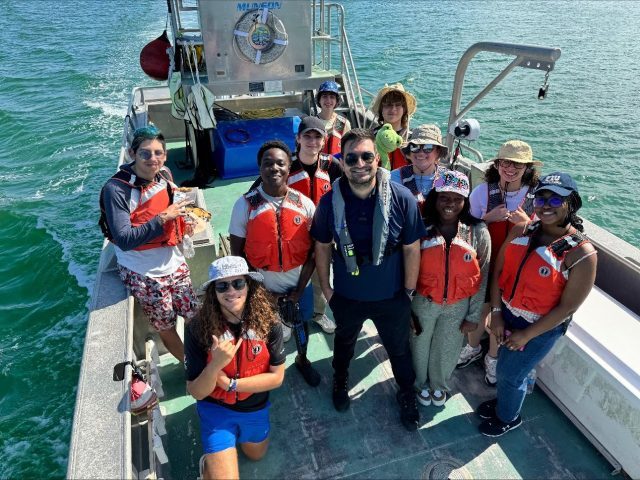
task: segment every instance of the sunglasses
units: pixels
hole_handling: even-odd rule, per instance
[[[163,150],[152,150],[154,151],[143,149],[139,149],[136,153],[140,158],[146,161],[150,160],[154,155],[159,158],[165,156],[166,152]]]
[[[518,170],[522,170],[522,169],[526,168],[526,164],[522,163],[515,162],[508,160],[499,160],[499,165],[504,168],[514,168]]]
[[[221,293],[228,291],[230,287],[238,291],[243,289],[246,287],[247,283],[246,279],[242,278],[240,279],[236,279],[230,282],[228,281],[215,282],[215,288],[216,292]]]
[[[420,151],[421,150],[426,153],[428,154],[432,152],[435,148],[436,146],[432,144],[425,144],[421,145],[410,143],[409,143],[408,147],[410,152],[412,153],[416,153]]]
[[[533,204],[535,208],[541,208],[547,205],[552,208],[558,208],[562,206],[565,200],[562,196],[553,195],[547,198],[539,196],[534,197]]]
[[[344,159],[346,165],[351,167],[357,164],[359,159],[361,158],[365,164],[372,164],[377,154],[368,151],[361,154],[351,153],[347,154]]]

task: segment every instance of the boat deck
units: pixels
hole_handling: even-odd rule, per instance
[[[419,407],[421,419],[418,432],[407,432],[400,423],[391,368],[374,326],[368,320],[360,335],[350,370],[351,408],[345,413],[336,412],[331,401],[333,336],[325,334],[312,322],[308,357],[322,376],[322,383],[316,388],[309,387],[294,367],[295,341],[286,343],[287,361],[284,385],[271,393],[271,444],[265,459],[252,463],[239,453],[241,478],[326,478],[330,477],[387,478],[606,478],[613,468],[538,388],[525,401],[522,427],[498,439],[485,438],[476,429],[481,420],[472,412],[478,404],[495,396],[495,390],[485,385],[480,362],[454,372],[452,396],[443,407]],[[161,402],[168,434],[162,438],[170,460],[159,474],[166,479],[197,478],[201,448],[198,420],[194,401],[186,392],[182,366],[169,355],[163,355],[160,369],[165,395]],[[204,190],[207,207],[211,212],[215,237],[227,230],[232,207],[238,197],[247,190],[254,178],[230,181],[216,180],[211,188]],[[170,143],[169,162],[177,182],[189,178],[191,172],[176,168],[171,160],[180,157],[180,143]],[[225,186],[223,196],[216,187]]]

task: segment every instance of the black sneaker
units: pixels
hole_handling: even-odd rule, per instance
[[[334,406],[337,411],[342,412],[346,411],[349,407],[350,403],[350,398],[348,394],[348,376],[338,375],[334,374],[333,381],[333,402]]]
[[[311,386],[315,387],[319,385],[321,381],[321,377],[319,373],[315,370],[307,358],[297,355],[295,361],[295,365],[300,372],[307,383]]]
[[[483,419],[487,419],[494,418],[496,415],[495,411],[497,403],[497,399],[491,399],[493,400],[486,401],[480,404],[476,409],[476,413],[479,417]]]
[[[400,406],[400,417],[402,425],[409,431],[413,431],[417,430],[419,421],[419,413],[417,407],[416,398],[413,391],[404,392],[398,391],[396,395],[396,398]]]
[[[512,421],[507,423],[503,422],[497,418],[488,419],[483,422],[479,425],[479,431],[484,435],[490,437],[498,437],[503,435],[509,431],[519,427],[522,423],[521,416],[519,415]]]

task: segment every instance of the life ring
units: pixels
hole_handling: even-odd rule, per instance
[[[245,60],[257,64],[266,64],[277,60],[284,52],[288,44],[288,36],[281,20],[267,8],[247,11],[237,23],[234,30],[234,43],[240,55]]]

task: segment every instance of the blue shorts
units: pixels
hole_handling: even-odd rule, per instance
[[[239,443],[259,443],[268,438],[270,430],[269,412],[270,402],[263,409],[253,412],[237,412],[217,404],[205,401],[197,401],[197,409],[200,421],[201,438],[204,454],[214,453],[234,447]]]

